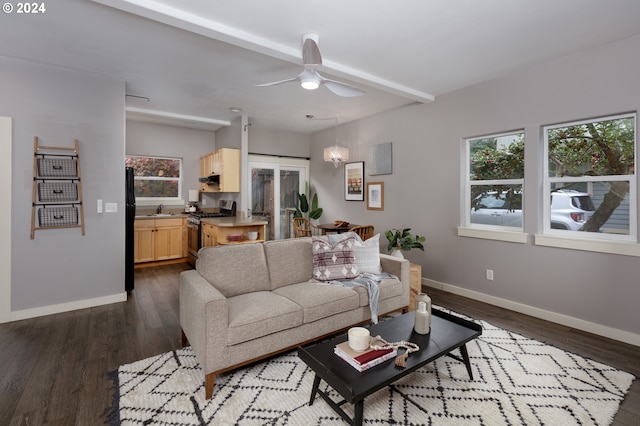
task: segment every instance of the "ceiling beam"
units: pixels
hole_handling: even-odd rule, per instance
[[[302,64],[301,48],[295,48],[275,42],[248,32],[199,16],[154,0],[91,0],[93,1],[123,11],[153,20],[229,44],[296,64]],[[330,74],[418,102],[427,103],[434,101],[433,95],[406,86],[330,60],[324,60],[322,69]]]

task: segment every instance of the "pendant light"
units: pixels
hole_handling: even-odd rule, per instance
[[[336,144],[333,146],[325,147],[323,157],[324,161],[331,162],[334,166],[336,168],[345,162],[349,160],[349,148],[345,147],[338,146],[337,130],[338,122],[337,117],[335,117],[336,123],[335,129],[336,133]]]

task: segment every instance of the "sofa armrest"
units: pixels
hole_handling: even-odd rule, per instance
[[[410,263],[408,260],[380,253],[380,261],[383,272],[395,275],[399,278],[403,285],[403,295],[406,299],[407,307],[409,303],[410,291]]]
[[[209,358],[227,347],[228,321],[228,306],[226,297],[194,269],[180,273],[180,324],[206,375],[211,367]]]

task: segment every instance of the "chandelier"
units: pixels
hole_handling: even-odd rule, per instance
[[[331,162],[334,166],[336,168],[343,163],[349,160],[349,148],[345,147],[338,146],[337,141],[337,128],[338,120],[335,116],[336,123],[335,127],[336,135],[336,144],[333,146],[325,147],[324,152],[323,159],[327,162]]]
[[[336,169],[340,164],[349,160],[349,149],[345,147],[341,147],[336,144],[336,145],[324,148],[324,161],[328,162],[332,162]]]

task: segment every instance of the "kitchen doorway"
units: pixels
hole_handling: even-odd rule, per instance
[[[297,194],[305,191],[305,185],[309,178],[309,161],[304,159],[287,158],[253,155],[249,155],[248,159],[249,183],[250,187],[249,194],[249,205],[253,216],[267,221],[267,235],[269,240],[293,237],[290,219],[295,209]]]

